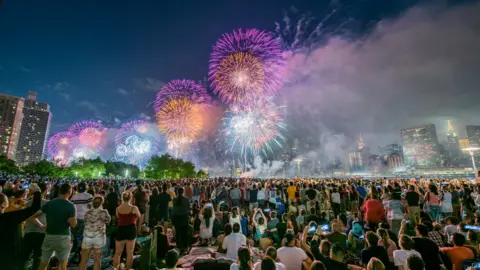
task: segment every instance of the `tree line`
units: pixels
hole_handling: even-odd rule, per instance
[[[189,161],[174,158],[166,153],[160,156],[153,156],[149,161],[142,172],[136,165],[115,161],[104,161],[99,157],[92,159],[79,159],[73,162],[68,166],[63,166],[54,160],[50,161],[45,159],[35,163],[31,163],[24,166],[18,166],[14,161],[9,159],[5,155],[0,156],[0,172],[11,174],[18,174],[22,173],[31,174],[54,178],[78,178],[82,179],[91,178],[114,177],[133,178],[140,178],[156,180],[178,178],[204,178],[208,175],[201,170],[195,171],[195,165]]]

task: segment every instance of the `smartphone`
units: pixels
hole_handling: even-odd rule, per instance
[[[30,184],[24,184],[22,185],[23,189],[27,189],[30,188]]]
[[[329,231],[330,231],[330,226],[328,225],[322,225],[321,230],[326,232]]]
[[[315,225],[313,225],[309,227],[309,233],[314,233],[316,230],[317,229]]]
[[[265,208],[263,211],[267,213],[271,211],[271,209],[269,208]]]
[[[208,207],[212,207],[212,203],[207,203],[206,206]]]
[[[219,202],[220,205],[223,205],[224,203],[223,199],[222,201]]]
[[[364,239],[365,235],[363,235],[365,234],[361,235],[360,234],[359,239]]]

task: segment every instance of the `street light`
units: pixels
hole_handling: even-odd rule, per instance
[[[479,147],[469,147],[461,149],[464,151],[468,151],[468,152],[470,155],[472,162],[473,169],[475,174],[475,177],[478,177],[477,170],[475,162],[475,156],[474,158],[475,151],[479,151],[480,149]]]
[[[78,171],[75,171],[75,177],[78,177]]]
[[[126,169],[125,173],[125,177],[126,179],[129,175],[129,171],[130,170]]]

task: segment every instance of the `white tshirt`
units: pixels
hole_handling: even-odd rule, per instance
[[[394,262],[395,266],[402,266],[405,268],[403,269],[408,269],[407,263],[407,259],[409,255],[414,254],[421,258],[421,254],[418,252],[414,250],[395,250],[393,253]]]
[[[227,250],[226,257],[230,259],[237,260],[238,258],[238,251],[240,247],[245,246],[246,246],[246,238],[243,234],[239,233],[232,233],[224,238],[224,240],[222,244],[222,248]]]
[[[277,255],[279,259],[284,265],[286,270],[301,270],[303,261],[304,261],[308,258],[305,252],[305,251],[300,248],[296,247],[283,247],[279,249],[278,248]]]
[[[337,192],[331,194],[332,198],[332,202],[340,204],[341,202],[340,198],[340,194]]]
[[[285,265],[283,265],[283,264],[279,262],[275,262],[276,268],[276,270],[286,270]],[[256,263],[253,266],[253,270],[262,270],[261,267],[261,261]]]
[[[86,192],[81,192],[83,193],[78,193],[74,194],[70,200],[75,206],[77,211],[77,219],[82,220],[84,219],[85,214],[88,210],[88,204],[92,202],[94,197],[90,194]]]

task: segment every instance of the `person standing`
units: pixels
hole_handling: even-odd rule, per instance
[[[81,261],[79,267],[80,270],[86,270],[86,265],[90,256],[92,249],[94,253],[94,270],[101,270],[101,255],[102,249],[106,243],[106,224],[110,222],[111,218],[107,210],[102,207],[104,201],[103,197],[95,197],[92,202],[93,206],[93,209],[89,209],[85,214],[85,222],[84,235],[82,245],[82,252]]]
[[[440,199],[438,191],[436,186],[432,184],[428,186],[428,190],[424,198],[426,206],[427,204],[428,213],[434,222],[439,222],[440,216]]]
[[[249,204],[250,211],[252,211],[254,209],[258,208],[258,204],[257,197],[258,191],[255,184],[253,184],[251,188],[248,190],[249,192],[250,203]]]
[[[159,223],[163,226],[164,230],[164,232],[167,232],[168,228],[169,214],[169,203],[170,205],[172,199],[171,198],[170,194],[168,192],[168,185],[163,183],[162,187],[162,191],[159,195],[158,204],[158,213],[157,211],[158,219],[158,223]]]
[[[84,182],[78,183],[78,193],[76,193],[71,197],[70,201],[75,205],[77,214],[77,218],[78,222],[76,227],[72,228],[73,244],[74,245],[72,251],[78,255],[80,251],[83,236],[84,224],[84,215],[88,210],[91,203],[93,199],[93,197],[90,193],[86,192],[88,188],[87,184]]]
[[[189,217],[189,199],[184,196],[184,189],[180,186],[177,191],[178,195],[173,201],[172,222],[175,229],[175,233],[177,248],[179,248],[182,253],[187,251],[188,247],[188,239]]]
[[[232,202],[232,207],[238,207],[240,206],[241,192],[239,188],[238,189],[238,185],[234,185],[234,187],[230,190],[230,194],[229,195]]]
[[[414,184],[409,186],[409,191],[406,193],[405,198],[407,203],[407,207],[409,218],[409,219],[414,220],[416,225],[420,220],[420,205],[419,203],[420,199],[420,195],[416,192]]]
[[[45,204],[32,218],[37,218],[43,213],[45,214],[47,223],[45,231],[46,232],[43,244],[42,245],[42,254],[39,269],[45,269],[54,252],[60,263],[60,269],[66,270],[67,265],[71,249],[72,249],[72,240],[70,234],[70,228],[75,228],[77,225],[77,213],[75,205],[68,200],[72,193],[72,186],[67,183],[60,185],[59,192],[59,196]]]
[[[131,203],[132,199],[132,193],[128,191],[122,192],[122,204],[117,208],[116,213],[118,220],[118,226],[116,234],[115,251],[113,259],[113,266],[118,269],[120,262],[120,258],[126,245],[126,256],[127,254],[126,267],[127,269],[131,269],[133,262],[133,253],[135,245],[135,241],[137,233],[137,221],[141,216],[141,214],[137,206],[136,206]]]
[[[38,269],[42,253],[42,246],[45,235],[46,219],[45,214],[42,213],[38,218],[30,219],[26,222],[24,230],[25,235],[23,239],[24,259],[24,264],[27,268],[28,260],[33,252],[33,262],[32,269]],[[47,186],[43,183],[38,184],[40,189],[42,196],[41,206],[43,206],[49,201],[45,199],[47,192]],[[27,207],[29,207],[33,204],[33,200],[27,201]]]
[[[7,269],[18,270],[23,269],[22,258],[22,243],[21,238],[22,236],[20,224],[25,221],[31,216],[37,212],[41,205],[41,192],[35,192],[33,198],[32,205],[22,210],[5,213],[5,209],[10,205],[7,196],[1,192],[0,194],[0,260],[2,269]]]

